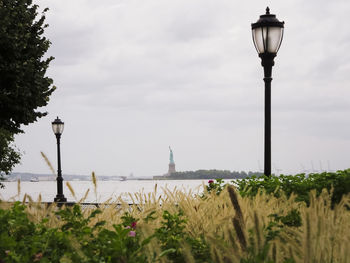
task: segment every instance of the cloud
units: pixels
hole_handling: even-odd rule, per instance
[[[171,144],[179,162],[183,164],[179,169],[192,170],[203,168],[258,170],[257,160],[263,160],[263,124],[264,94],[263,71],[251,39],[251,26],[265,10],[266,4],[259,1],[248,2],[196,0],[163,1],[159,0],[51,1],[41,0],[37,3],[42,7],[48,6],[47,22],[51,25],[45,33],[53,44],[48,53],[56,57],[48,71],[58,87],[47,109],[50,113],[49,117],[26,129],[26,137],[18,138],[18,147],[40,151],[43,144],[35,138],[49,136],[47,129],[50,117],[62,115],[67,122],[65,171],[82,174],[96,168],[104,174],[115,174],[117,170],[127,176],[130,171],[144,175],[162,174],[167,164],[167,146]],[[349,74],[350,64],[350,35],[347,24],[350,5],[347,1],[273,1],[268,2],[272,13],[276,13],[278,18],[285,21],[285,34],[281,48],[275,60],[272,85],[273,147],[276,165],[287,172],[296,172],[300,167],[299,162],[310,163],[306,158],[328,159],[340,169],[348,166],[343,157],[350,145],[348,119],[350,107]],[[35,159],[31,153],[17,169],[29,171],[43,171],[42,164],[31,160]]]

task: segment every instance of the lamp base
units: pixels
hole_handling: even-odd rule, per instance
[[[67,199],[63,196],[65,195],[56,195],[55,199],[54,197],[54,202],[67,202]]]

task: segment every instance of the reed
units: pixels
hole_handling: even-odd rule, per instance
[[[27,198],[27,194],[24,194],[23,201],[22,199],[22,204],[25,204]]]
[[[256,211],[254,211],[254,224],[256,236],[257,242],[257,246],[258,250],[262,249],[262,236],[260,224],[258,215]]]
[[[87,190],[84,195],[79,201],[79,203],[81,203],[85,201],[87,199],[90,189],[87,189]]]
[[[17,181],[17,196],[20,197],[21,189],[21,182],[19,178]]]
[[[66,185],[74,199],[77,201],[77,196],[76,198],[75,192],[73,188],[69,182],[66,182]]]
[[[96,201],[97,203],[97,181],[96,177],[95,172],[92,172],[91,176],[93,185],[94,186],[94,190]]]
[[[243,228],[238,218],[234,217],[232,220],[233,225],[237,235],[241,248],[244,251],[246,251],[247,247],[247,243]]]
[[[41,153],[40,151],[41,155],[43,158],[46,164],[47,164],[53,175],[57,176],[55,171],[50,161],[44,152],[41,151]]]
[[[295,196],[277,198],[263,192],[251,198],[239,196],[233,187],[229,187],[219,195],[210,192],[204,199],[190,190],[177,189],[171,190],[166,187],[160,190],[156,185],[154,192],[149,194],[142,192],[127,194],[135,205],[131,209],[121,196],[116,199],[120,206],[113,205],[102,204],[100,208],[102,212],[90,222],[92,226],[99,221],[106,220],[106,229],[113,229],[113,224],[118,224],[122,222],[121,216],[126,212],[137,219],[137,233],[143,238],[151,236],[162,223],[162,215],[165,210],[172,214],[181,210],[187,221],[184,232],[193,238],[202,237],[210,248],[208,258],[214,262],[237,262],[255,256],[265,248],[265,244],[269,244],[267,252],[268,259],[274,262],[284,262],[288,259],[294,259],[295,263],[310,262],[349,262],[350,240],[350,211],[346,208],[350,203],[350,195],[344,196],[341,202],[333,207],[331,205],[330,193],[325,191],[317,197],[315,192],[310,192],[310,206],[295,201]],[[267,240],[266,234],[268,225],[273,220],[270,215],[275,214],[285,216],[293,207],[301,213],[302,227],[284,226],[273,240]],[[30,205],[27,206],[27,212],[31,220],[38,222],[45,218],[49,219],[48,224],[53,227],[57,227],[62,224],[55,214],[56,206],[47,207],[35,204],[26,194],[23,201],[29,200]],[[159,255],[162,250],[157,240],[153,239],[144,249],[144,253],[152,258],[154,254]],[[182,249],[186,262],[194,262],[195,258],[188,246],[184,244]],[[97,188],[96,176],[92,172],[92,180],[96,192]],[[91,208],[84,211],[84,216],[88,217],[92,213]],[[88,189],[80,202],[86,199],[89,192]],[[169,262],[165,257],[158,260],[160,262]],[[146,219],[152,212],[152,220]],[[67,185],[73,195],[74,189]],[[271,230],[277,230],[276,226]]]
[[[96,192],[97,190],[97,181],[96,177],[95,172],[92,172],[92,176],[91,174],[92,178],[92,182],[94,186]]]
[[[243,214],[241,208],[239,204],[238,197],[236,191],[235,191],[233,186],[229,185],[231,186],[228,186],[228,190],[231,202],[233,206],[236,213],[236,215],[237,219],[241,221],[243,224]]]

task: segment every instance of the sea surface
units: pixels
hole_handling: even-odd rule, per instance
[[[157,189],[156,196],[164,195],[164,189],[168,189],[172,191],[175,189],[195,194],[203,192],[203,185],[207,184],[207,180],[128,180],[124,181],[97,181],[96,191],[92,181],[68,181],[74,190],[75,198],[68,188],[65,180],[63,183],[64,188],[63,191],[67,201],[76,201],[82,199],[89,188],[90,189],[87,197],[84,202],[104,202],[111,198],[111,201],[116,201],[120,197],[127,202],[132,202],[132,197],[134,193],[142,193],[146,194],[155,192],[155,188]],[[34,201],[38,200],[40,194],[42,202],[52,202],[57,193],[57,185],[56,181],[49,181],[29,182],[25,181],[25,182],[3,182],[5,189],[0,189],[0,199],[8,201],[22,201],[25,194],[29,195]]]

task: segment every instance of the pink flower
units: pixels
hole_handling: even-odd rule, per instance
[[[208,183],[211,184],[215,182],[213,180],[209,180]]]
[[[41,252],[35,255],[34,263],[35,262],[40,261],[43,256],[43,253]]]
[[[137,222],[135,221],[131,223],[131,228],[135,229],[137,224]]]
[[[136,232],[134,231],[130,231],[128,235],[131,237],[135,237],[136,236]]]

